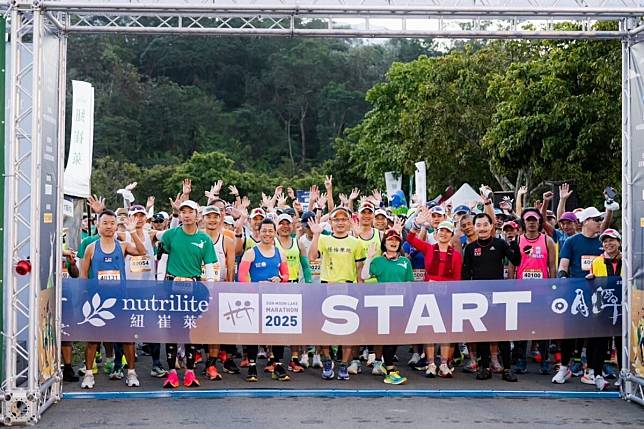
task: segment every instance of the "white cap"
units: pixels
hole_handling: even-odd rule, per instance
[[[285,220],[292,224],[293,223],[293,219],[292,218],[289,214],[285,213],[281,213],[277,218],[276,224],[277,223],[278,225],[281,221]]]
[[[195,201],[189,200],[184,200],[186,201],[182,202],[179,208],[180,209],[184,207],[188,207],[196,211],[199,211],[199,206]]]
[[[224,223],[230,225],[234,225],[234,218],[232,216],[228,215],[224,217]]]
[[[581,224],[582,223],[591,218],[599,217],[603,217],[606,215],[602,212],[599,212],[597,208],[593,207],[588,207],[576,214],[577,218]]]
[[[374,217],[380,215],[385,216],[387,219],[389,216],[387,214],[386,210],[382,209],[383,208],[379,208],[375,211],[374,216]]]

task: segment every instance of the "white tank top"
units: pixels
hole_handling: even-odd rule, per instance
[[[220,274],[220,281],[226,281],[227,270],[226,263],[226,254],[224,249],[224,245],[225,237],[221,232],[216,242],[214,242],[214,248],[217,258],[217,263]],[[214,268],[217,269],[217,267]]]
[[[155,280],[156,272],[154,250],[149,234],[144,232],[144,238],[143,242],[146,250],[146,255],[136,256],[127,255],[125,259],[126,265],[126,273],[127,279],[142,280]],[[125,243],[132,243],[133,241],[130,232],[126,231],[125,233],[126,237]]]

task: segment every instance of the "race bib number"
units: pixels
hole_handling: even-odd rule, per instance
[[[504,279],[508,279],[509,277],[509,271],[508,266],[504,266]]]
[[[525,270],[522,275],[522,279],[540,279],[544,278],[543,273],[539,270]]]
[[[152,261],[150,257],[146,255],[141,256],[132,256],[130,263],[130,271],[133,273],[152,272]]]
[[[98,271],[97,276],[98,280],[105,280],[120,281],[121,279],[119,270],[101,270],[103,271]]]
[[[591,270],[592,262],[595,258],[596,256],[587,255],[583,255],[581,258],[581,269],[584,271],[589,271]]]
[[[319,276],[321,268],[319,259],[316,261],[311,261],[310,264],[311,274],[314,276]]]
[[[217,262],[213,264],[214,272],[214,281],[221,281],[221,266],[219,262]],[[205,269],[205,265],[202,264],[201,274],[201,278],[205,280],[207,279]]]
[[[67,279],[70,278],[69,271],[68,273],[67,269],[63,269],[61,275],[63,279]]]
[[[424,281],[425,274],[425,270],[423,269],[414,269],[413,272],[414,281],[421,282],[419,281]]]

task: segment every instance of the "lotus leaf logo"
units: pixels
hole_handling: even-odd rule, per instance
[[[87,301],[83,304],[82,311],[84,318],[82,322],[76,323],[79,325],[89,323],[93,326],[98,327],[102,327],[106,325],[105,320],[110,320],[115,318],[114,314],[107,310],[116,304],[116,298],[109,298],[101,303],[101,298],[97,292],[92,298],[91,303]]]

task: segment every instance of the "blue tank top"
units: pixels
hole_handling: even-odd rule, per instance
[[[100,245],[100,240],[95,242],[95,248],[91,263],[91,269],[90,278],[96,278],[99,280],[125,281],[126,277],[125,260],[120,244],[117,241],[113,252],[107,253],[103,251]]]
[[[262,281],[267,281],[276,276],[280,276],[280,271],[281,257],[278,249],[275,247],[275,254],[271,257],[267,257],[263,255],[257,246],[253,248],[255,256],[254,261],[252,262],[249,270],[251,281],[255,282]]]

